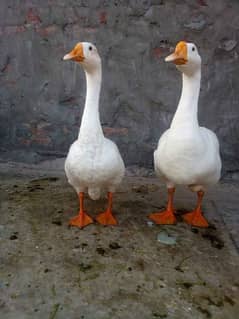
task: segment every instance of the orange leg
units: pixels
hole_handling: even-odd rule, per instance
[[[168,188],[168,202],[166,210],[162,211],[163,212],[158,212],[150,214],[149,217],[152,220],[157,224],[176,224],[176,218],[174,214],[173,199],[175,188]]]
[[[117,225],[117,221],[114,217],[112,213],[112,200],[113,196],[112,192],[108,192],[108,206],[105,212],[99,214],[96,218],[97,222],[103,225]]]
[[[88,225],[89,224],[93,223],[93,219],[88,215],[84,212],[84,207],[83,203],[84,199],[84,193],[82,192],[79,193],[80,209],[79,213],[76,217],[72,218],[69,222],[69,225],[74,226],[81,228],[82,228]]]
[[[208,227],[209,225],[207,221],[202,214],[201,205],[204,194],[204,192],[203,191],[199,191],[197,192],[198,196],[198,199],[196,209],[191,212],[187,213],[182,216],[184,221],[189,224],[193,226],[202,227]]]

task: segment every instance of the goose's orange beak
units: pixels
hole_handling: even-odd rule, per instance
[[[177,45],[174,52],[165,58],[165,61],[168,62],[172,62],[177,65],[181,65],[186,64],[188,60],[187,57],[187,46],[185,41],[180,41]]]
[[[82,43],[78,43],[71,52],[70,52],[63,57],[63,60],[73,60],[77,62],[83,62],[85,58],[84,55],[83,49],[83,45]]]

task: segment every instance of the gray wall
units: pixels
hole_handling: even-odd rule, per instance
[[[84,72],[74,63],[62,62],[61,58],[79,41],[90,41],[95,42],[103,60],[103,83],[100,106],[102,124],[106,135],[117,142],[127,165],[152,166],[152,153],[161,134],[169,125],[176,108],[181,88],[181,76],[174,66],[164,63],[163,58],[178,41],[183,39],[195,42],[199,48],[203,61],[202,85],[199,108],[200,124],[214,130],[219,135],[224,165],[224,171],[235,172],[239,169],[239,101],[239,44],[239,2],[231,0],[166,0],[132,0],[128,1],[72,0],[0,0],[0,139],[1,159],[34,163],[47,159],[65,156],[70,145],[77,136],[84,104],[85,88]]]

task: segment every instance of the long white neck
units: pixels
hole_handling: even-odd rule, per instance
[[[190,76],[183,73],[182,79],[183,77],[183,83],[181,97],[178,105],[177,110],[174,116],[171,124],[171,128],[180,127],[178,126],[186,125],[194,127],[198,127],[198,101],[200,89],[201,69],[200,69]]]
[[[92,70],[88,71],[85,70],[87,88],[85,104],[81,125],[78,138],[91,141],[96,141],[103,137],[103,133],[100,121],[99,112],[99,101],[101,85],[102,77],[101,63],[97,69]]]

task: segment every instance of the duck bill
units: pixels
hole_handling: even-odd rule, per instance
[[[175,52],[171,54],[165,58],[165,62],[172,62],[177,65],[182,65],[187,63],[187,60],[184,56],[184,55],[179,54]]]
[[[165,61],[168,62],[172,62],[177,65],[181,65],[186,64],[188,60],[187,57],[187,45],[185,41],[180,41],[176,46],[174,52],[165,58]]]
[[[84,55],[83,50],[83,46],[80,42],[74,49],[63,57],[63,60],[72,60],[78,62],[83,62],[85,58]]]

